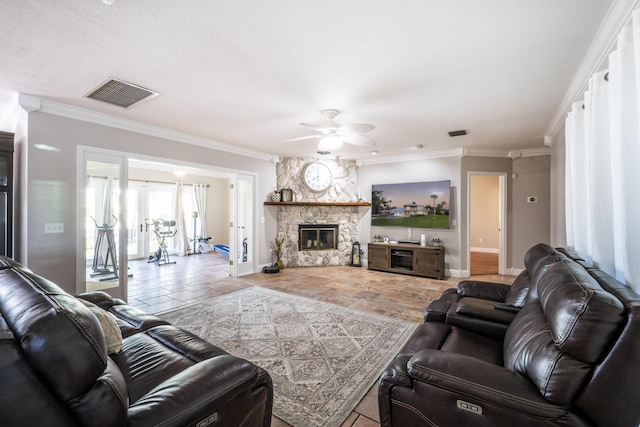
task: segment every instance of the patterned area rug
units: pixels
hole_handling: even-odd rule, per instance
[[[253,287],[215,298],[202,303],[164,313],[160,316],[237,356],[250,360],[269,371],[274,384],[274,415],[294,426],[339,426],[348,416],[416,328],[414,323],[258,287]]]

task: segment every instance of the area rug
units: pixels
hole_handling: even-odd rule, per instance
[[[416,328],[416,324],[410,322],[258,287],[251,287],[187,307],[166,312],[159,316],[191,332],[235,355],[251,361],[268,371],[274,383],[274,401],[273,414],[293,426],[340,426]]]

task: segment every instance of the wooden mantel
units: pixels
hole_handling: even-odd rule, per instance
[[[323,202],[313,201],[305,202],[299,201],[301,202],[264,202],[264,206],[321,206],[344,207],[350,207],[371,206],[371,203],[367,202]]]

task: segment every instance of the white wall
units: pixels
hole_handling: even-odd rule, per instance
[[[550,156],[521,157],[513,161],[513,173],[518,176],[512,180],[513,185],[512,194],[512,222],[513,222],[510,251],[513,256],[513,268],[524,269],[524,255],[529,248],[539,243],[550,244],[551,233],[550,229]],[[531,203],[527,201],[529,196],[537,197],[537,203]]]
[[[19,212],[23,217],[23,227],[19,238],[22,244],[19,260],[26,263],[31,269],[53,281],[68,291],[75,292],[75,268],[78,252],[83,248],[76,248],[76,184],[77,146],[82,145],[125,152],[143,156],[148,155],[165,158],[171,162],[183,162],[196,165],[224,168],[228,170],[249,171],[257,174],[257,200],[276,186],[275,164],[269,161],[214,150],[200,146],[109,127],[41,112],[35,111],[28,114],[27,129],[19,136],[27,141],[24,148],[24,166],[21,177],[24,195]],[[269,263],[268,242],[273,239],[276,226],[275,219],[265,214],[264,206],[258,206],[258,215],[265,218],[257,231],[259,246],[258,263]],[[44,223],[57,222],[65,224],[64,233],[44,234]],[[46,144],[60,151],[47,151],[34,148],[34,144]]]

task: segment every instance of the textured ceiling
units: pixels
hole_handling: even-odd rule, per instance
[[[215,0],[170,1],[166,0],[118,0],[110,7],[97,0],[2,0],[0,14],[4,18],[0,31],[0,104],[14,92],[22,92],[76,106],[282,156],[315,156],[317,141],[284,142],[289,139],[314,134],[297,123],[323,123],[322,110],[332,107],[341,111],[337,123],[362,122],[377,126],[368,135],[377,141],[379,156],[411,155],[421,143],[423,152],[461,147],[503,150],[542,148],[544,136],[612,1],[608,0],[467,0],[445,1],[419,0],[321,0]],[[127,110],[82,97],[111,76],[161,93]],[[369,148],[344,146],[333,152],[344,158],[369,159]],[[446,131],[468,129],[469,135],[450,139]]]

